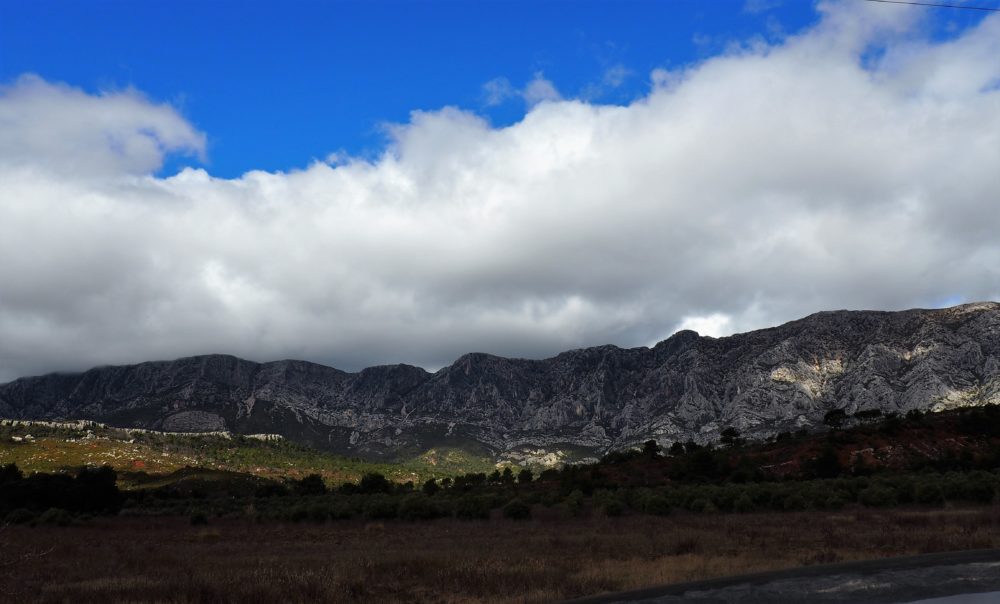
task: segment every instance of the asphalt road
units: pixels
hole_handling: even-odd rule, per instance
[[[805,567],[670,585],[572,600],[572,604],[609,604],[613,603],[684,604],[785,604],[809,602],[828,603],[896,604],[954,595],[1000,591],[1000,550],[972,550]]]

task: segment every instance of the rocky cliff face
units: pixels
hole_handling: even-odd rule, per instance
[[[570,351],[546,360],[509,359],[479,353],[467,354],[434,374],[406,365],[373,367],[354,374],[303,361],[281,361],[261,364],[217,355],[20,379],[0,386],[0,416],[21,419],[91,419],[115,425],[179,431],[216,430],[280,433],[290,439],[353,454],[389,454],[447,444],[483,446],[496,453],[532,448],[600,452],[655,438],[663,442],[712,439],[728,425],[750,435],[761,435],[818,424],[829,409],[903,411],[1000,402],[1000,303],[978,303],[946,309],[893,312],[822,312],[781,326],[717,339],[684,330],[651,348],[623,349],[607,346]]]

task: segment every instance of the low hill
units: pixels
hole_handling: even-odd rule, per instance
[[[472,471],[491,471],[495,466],[489,457],[471,455],[462,450],[432,449],[397,463],[379,463],[344,457],[282,440],[251,438],[223,433],[199,435],[128,431],[90,422],[80,422],[77,427],[47,423],[3,421],[0,425],[0,466],[13,462],[25,472],[72,472],[81,467],[110,466],[118,472],[122,486],[154,486],[192,476],[209,477],[234,474],[281,480],[299,478],[316,473],[332,484],[355,481],[367,473],[380,473],[397,482],[421,482],[429,478],[442,478]]]

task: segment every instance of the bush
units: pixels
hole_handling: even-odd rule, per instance
[[[755,506],[747,493],[744,492],[734,501],[733,510],[739,513],[745,513],[752,512]]]
[[[564,502],[571,516],[577,517],[582,513],[584,501],[584,496],[581,490],[578,489],[571,492],[566,498]]]
[[[24,478],[23,473],[15,463],[10,463],[0,467],[0,485],[18,482]]]
[[[8,513],[5,519],[5,522],[11,524],[26,524],[34,521],[36,517],[30,510],[23,508],[18,508]]]
[[[327,506],[322,503],[313,503],[306,508],[308,520],[320,524],[325,523],[329,516]]]
[[[661,450],[661,448],[656,440],[648,440],[643,444],[642,453],[644,456],[654,458],[658,456]]]
[[[689,511],[700,513],[712,513],[717,511],[716,507],[710,500],[703,498],[694,498],[688,505]]]
[[[117,474],[110,466],[103,466],[99,468],[83,468],[75,478],[75,495],[72,508],[78,511],[116,513],[120,510],[122,499],[121,494],[116,485]]]
[[[607,516],[621,516],[624,512],[624,506],[620,499],[615,492],[603,489],[595,492],[593,496],[593,506]]]
[[[671,506],[670,501],[666,496],[659,494],[654,494],[645,498],[642,503],[642,508],[645,513],[660,516],[665,516],[671,514]]]
[[[914,492],[914,498],[917,503],[928,505],[940,505],[944,503],[944,495],[940,485],[935,482],[925,482],[917,485]]]
[[[413,521],[418,520],[427,520],[439,517],[443,515],[439,507],[435,503],[426,496],[422,495],[411,495],[404,498],[400,503],[398,509],[398,515],[400,519]]]
[[[488,519],[490,515],[491,507],[489,500],[471,495],[467,495],[455,501],[454,510],[455,516],[460,519],[472,520],[475,519]]]
[[[838,510],[844,507],[846,502],[843,498],[838,495],[832,495],[823,502],[823,508],[831,510]]]
[[[349,519],[354,516],[354,512],[350,505],[346,502],[340,501],[336,501],[331,504],[327,511],[329,516],[332,520]]]
[[[377,495],[369,498],[366,502],[363,509],[363,514],[366,519],[372,520],[389,519],[396,518],[398,513],[398,506],[396,501],[391,497],[384,495]]]
[[[731,447],[735,447],[742,444],[743,440],[740,436],[740,432],[734,427],[728,427],[720,433],[720,441],[724,446]]]
[[[313,473],[293,483],[295,492],[301,496],[325,495],[326,491],[326,487],[322,478],[319,474]]]
[[[307,507],[303,505],[297,505],[291,509],[288,515],[289,519],[294,522],[302,522],[306,520],[309,516],[309,511]]]
[[[389,493],[392,485],[383,475],[376,473],[369,473],[362,476],[361,480],[358,486],[358,491],[361,493],[371,494],[376,493]]]
[[[895,490],[886,486],[873,484],[859,493],[859,501],[864,505],[870,507],[889,507],[897,504],[898,500]]]
[[[434,478],[429,478],[423,485],[421,489],[423,493],[429,496],[433,496],[441,490],[441,487],[437,483]]]
[[[265,498],[286,496],[290,493],[288,489],[285,485],[269,482],[256,487],[254,496],[258,498]]]
[[[611,498],[604,502],[601,508],[604,514],[609,517],[619,517],[623,515],[625,507],[623,503],[618,498]]]
[[[832,478],[836,477],[842,473],[843,469],[840,463],[836,448],[829,441],[823,448],[819,455],[804,464],[807,476],[818,478]]]
[[[783,502],[783,509],[787,511],[794,511],[807,509],[808,505],[805,499],[801,494],[793,493],[786,497]]]
[[[504,517],[515,520],[524,520],[530,518],[531,514],[531,507],[516,498],[503,507],[503,513]]]
[[[971,502],[984,504],[992,502],[996,494],[995,481],[989,474],[983,472],[975,472],[966,476],[962,491],[963,499]]]
[[[61,526],[61,527],[70,525],[72,522],[72,516],[65,510],[57,508],[50,508],[41,514],[38,520],[40,524]]]
[[[190,518],[190,524],[194,526],[208,525],[208,517],[206,513],[201,511],[191,513]]]

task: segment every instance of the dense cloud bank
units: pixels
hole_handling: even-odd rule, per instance
[[[852,3],[824,5],[817,27],[776,44],[751,42],[681,71],[652,73],[649,94],[625,107],[543,98],[515,125],[499,129],[461,108],[414,112],[409,123],[392,126],[386,152],[375,161],[347,158],[288,173],[251,172],[229,181],[192,168],[166,179],[153,176],[167,153],[205,154],[205,137],[175,110],[130,90],[95,95],[28,75],[0,89],[0,380],[28,373],[224,351],[255,359],[298,357],[348,368],[403,361],[435,367],[471,350],[535,357],[578,346],[612,343],[626,346],[651,344],[682,325],[717,334],[746,330],[833,308],[894,309],[1000,297],[1000,16],[991,16],[948,41],[929,41],[919,22],[899,22],[915,12]]]

